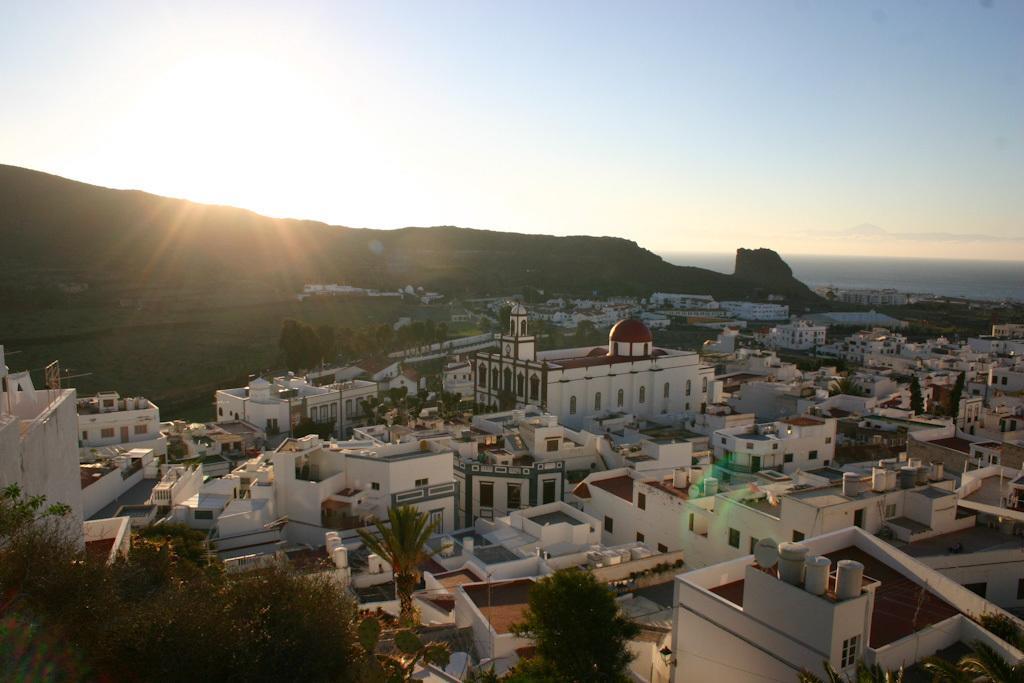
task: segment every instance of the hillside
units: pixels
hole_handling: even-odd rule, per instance
[[[51,275],[92,284],[143,283],[152,287],[188,285],[213,289],[221,283],[252,280],[289,292],[308,281],[329,281],[389,289],[412,284],[457,295],[509,293],[529,284],[547,291],[645,295],[658,290],[713,294],[719,297],[762,297],[775,292],[809,304],[818,298],[792,276],[787,265],[768,249],[737,260],[737,274],[727,275],[699,268],[675,266],[630,241],[622,238],[531,235],[452,227],[408,228],[396,230],[353,229],[311,221],[269,218],[241,209],[200,204],[133,191],[107,189],[17,167],[0,165],[0,264],[23,284]]]

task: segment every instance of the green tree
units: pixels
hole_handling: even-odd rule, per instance
[[[326,361],[333,362],[338,354],[338,340],[334,328],[329,325],[324,324],[319,326],[316,331],[318,339],[319,353],[320,357]]]
[[[639,633],[639,627],[621,613],[611,591],[589,572],[572,568],[559,571],[538,581],[530,591],[528,608],[523,615],[523,621],[512,626],[513,634],[533,639],[537,648],[537,655],[529,666],[539,673],[548,672],[554,680],[583,683],[593,681],[627,681],[627,667],[634,656],[627,650],[627,642]]]
[[[924,411],[924,404],[921,386],[918,378],[915,374],[911,379],[910,386],[910,394],[911,410],[916,414],[922,414]]]
[[[360,528],[358,533],[368,549],[389,563],[394,573],[396,590],[399,599],[401,620],[407,624],[414,623],[412,595],[420,579],[419,564],[431,554],[426,545],[439,522],[429,522],[428,516],[411,506],[389,507],[387,522],[376,521],[376,534]]]
[[[414,675],[416,666],[421,663],[428,663],[443,667],[447,665],[450,658],[450,650],[445,643],[423,643],[417,634],[410,628],[399,629],[393,633],[394,644],[399,654],[395,655],[377,652],[382,630],[380,623],[375,617],[367,617],[358,626],[358,637],[362,651],[363,672],[361,678],[369,683],[410,683],[415,680]]]
[[[962,657],[958,662],[958,666],[961,671],[973,676],[975,681],[982,681],[986,683],[1019,683],[1024,681],[1024,663],[1009,663],[992,647],[980,641],[976,641],[971,645],[972,652]]]
[[[852,675],[844,675],[834,669],[829,661],[824,661],[823,665],[825,673],[825,679],[805,669],[798,674],[798,682],[803,683],[901,683],[904,679],[903,669],[892,671],[887,671],[877,664],[868,665],[862,661],[858,662]]]
[[[864,392],[861,389],[849,376],[845,376],[832,381],[829,388],[829,394],[833,396],[839,395],[862,396]]]
[[[965,383],[965,373],[961,372],[958,376],[951,391],[949,407],[949,413],[954,419],[958,418],[960,409],[960,401],[962,396]]]

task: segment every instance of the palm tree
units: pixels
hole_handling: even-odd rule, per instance
[[[834,669],[827,660],[823,663],[825,674],[824,679],[807,670],[801,671],[798,675],[798,683],[902,683],[904,676],[902,668],[895,671],[887,671],[876,663],[870,666],[862,661],[858,662],[853,676],[844,675]]]
[[[840,394],[854,396],[861,396],[863,392],[850,377],[846,376],[832,381],[829,388],[830,395],[838,395]]]
[[[431,554],[425,546],[440,521],[430,522],[428,516],[412,506],[391,507],[388,512],[388,522],[376,521],[376,534],[362,529],[357,531],[368,549],[389,563],[394,573],[396,590],[400,603],[400,619],[406,623],[413,623],[412,595],[420,579],[419,563]]]
[[[925,659],[922,663],[922,667],[927,673],[931,675],[933,683],[970,683],[975,680],[975,676],[964,671],[956,663],[934,656]]]
[[[1013,683],[1024,682],[1024,664],[1020,663],[1012,664],[1004,659],[994,648],[980,641],[976,641],[971,644],[972,652],[962,657],[958,663],[958,667],[964,672],[971,675],[973,680],[979,680],[988,683]]]

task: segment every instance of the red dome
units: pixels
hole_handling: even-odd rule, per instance
[[[609,342],[638,343],[652,342],[653,338],[650,329],[640,321],[635,319],[628,319],[617,322],[611,329],[609,336]]]

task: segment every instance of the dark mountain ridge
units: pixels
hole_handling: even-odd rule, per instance
[[[57,270],[86,282],[143,282],[155,286],[215,287],[219,282],[257,280],[291,289],[305,282],[324,281],[391,289],[411,284],[456,295],[505,294],[528,285],[551,292],[647,295],[654,291],[673,291],[757,299],[776,293],[803,303],[820,303],[821,299],[793,277],[789,267],[771,249],[738,250],[735,273],[730,275],[699,268],[672,265],[630,240],[614,237],[533,235],[447,226],[388,230],[350,228],[306,220],[269,218],[244,209],[201,204],[134,191],[104,188],[14,166],[0,165],[0,265],[21,273]]]

